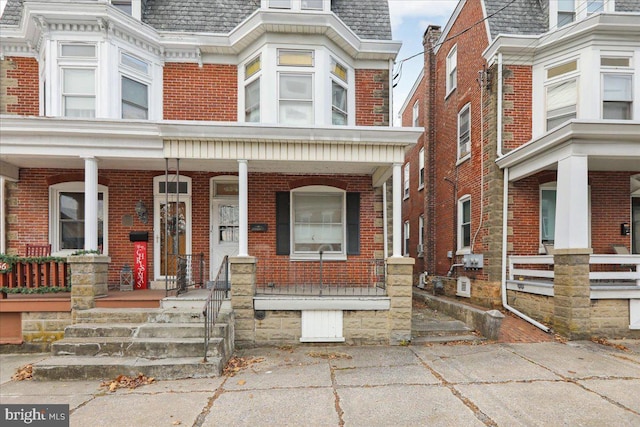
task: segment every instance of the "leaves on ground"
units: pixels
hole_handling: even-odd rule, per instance
[[[18,369],[14,375],[12,376],[12,380],[15,381],[32,380],[33,368],[31,364],[27,364],[19,368]]]
[[[612,343],[605,338],[596,337],[592,337],[591,341],[598,344],[616,348],[616,349],[624,351],[629,351],[629,348],[621,344]]]
[[[336,352],[326,352],[314,351],[307,354],[311,357],[331,360],[340,359],[352,359],[352,356],[348,354],[344,353]]]
[[[104,381],[100,385],[100,387],[105,387],[111,392],[115,392],[119,388],[125,388],[134,389],[142,385],[150,384],[155,382],[155,379],[152,377],[146,377],[143,373],[138,373],[137,377],[131,377],[123,375],[120,375],[113,380]]]
[[[248,358],[242,357],[234,356],[229,359],[223,371],[223,374],[231,377],[240,371],[245,369],[249,367],[254,364],[263,362],[265,359],[261,357],[259,358]]]

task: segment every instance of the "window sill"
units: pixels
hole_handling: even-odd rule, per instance
[[[424,189],[424,184],[418,186],[418,191],[420,191]]]
[[[453,87],[448,90],[446,94],[444,99],[447,100],[450,95],[456,90],[457,86],[457,85]]]
[[[457,166],[458,166],[467,161],[471,158],[471,153],[467,153],[462,157],[457,160],[456,165]]]
[[[320,261],[320,256],[316,252],[312,254],[291,254],[289,259],[292,261]],[[332,253],[328,254],[323,253],[322,260],[325,261],[329,260],[330,261],[347,261],[347,256],[344,254],[336,254]]]
[[[471,252],[469,247],[465,247],[465,248],[460,249],[456,251],[456,255],[461,255],[470,254]]]

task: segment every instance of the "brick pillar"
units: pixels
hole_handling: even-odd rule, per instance
[[[389,343],[392,345],[410,341],[411,337],[412,303],[412,276],[415,259],[406,257],[391,257],[387,259],[387,293],[390,298],[389,327]]]
[[[67,261],[70,265],[71,275],[71,305],[72,311],[90,309],[95,307],[95,297],[106,296],[108,289],[108,266],[111,261],[110,257],[103,255],[79,255],[67,257]]]
[[[592,249],[557,249],[554,258],[554,330],[560,334],[570,339],[581,339],[590,338],[590,293],[589,270],[589,259]]]
[[[231,304],[235,314],[235,343],[239,346],[250,346],[255,344],[255,324],[253,298],[255,293],[256,277],[256,267],[257,259],[254,257],[230,257],[229,261],[231,276]]]

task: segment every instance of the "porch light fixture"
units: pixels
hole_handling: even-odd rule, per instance
[[[143,201],[139,200],[136,204],[135,209],[136,214],[137,214],[139,219],[142,223],[146,224],[148,220],[148,216],[147,209]]]

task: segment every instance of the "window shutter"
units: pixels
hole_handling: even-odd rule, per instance
[[[276,255],[290,255],[290,192],[276,192]]]
[[[346,208],[347,224],[346,228],[347,234],[347,255],[360,255],[360,193],[355,192],[351,192],[346,194]]]

